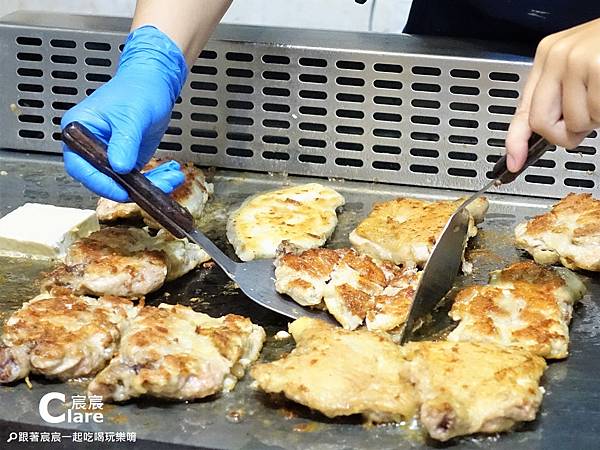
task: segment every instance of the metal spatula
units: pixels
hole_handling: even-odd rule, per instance
[[[401,339],[402,344],[412,339],[416,330],[420,325],[435,308],[451,289],[462,263],[462,255],[467,239],[469,216],[466,207],[493,186],[510,183],[528,167],[533,164],[548,150],[553,146],[540,136],[534,133],[529,140],[528,157],[522,169],[517,173],[508,172],[505,155],[495,164],[491,173],[492,180],[466,200],[455,212],[451,217],[443,230],[436,243],[421,275],[419,284],[405,324]]]
[[[334,323],[330,315],[324,311],[306,309],[276,292],[274,282],[274,265],[272,259],[237,263],[224,254],[214,243],[195,227],[193,218],[187,209],[183,207],[166,195],[137,170],[122,175],[113,171],[108,161],[105,144],[100,141],[86,128],[77,122],[67,124],[62,133],[62,139],[72,150],[100,171],[113,179],[125,188],[132,200],[161,225],[177,238],[186,238],[202,247],[220,267],[230,279],[237,283],[246,296],[262,306],[283,315],[294,319],[304,316],[321,319]]]

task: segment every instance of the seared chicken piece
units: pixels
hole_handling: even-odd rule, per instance
[[[209,198],[213,191],[213,185],[207,182],[204,174],[202,170],[194,166],[193,163],[181,164],[181,169],[185,176],[185,180],[183,184],[173,191],[170,195],[173,199],[188,209],[194,218],[199,218]],[[156,222],[139,208],[135,203],[119,203],[104,198],[100,198],[96,208],[96,213],[100,222],[110,222],[122,219],[131,219],[143,217],[147,225],[153,228],[161,228]],[[143,173],[156,167],[166,161],[154,157],[144,168]]]
[[[482,432],[492,433],[507,430],[517,422],[534,420],[544,392],[538,385],[546,365],[543,359],[525,350],[486,343],[416,342],[400,347],[383,335],[363,330],[347,331],[314,319],[302,318],[290,324],[289,329],[297,344],[295,349],[279,360],[254,366],[250,373],[264,392],[279,394],[331,417],[361,414],[374,423],[407,420],[416,415],[433,438],[445,441],[454,436]]]
[[[25,377],[30,373],[63,380],[94,375],[106,366],[115,353],[124,326],[139,310],[128,300],[115,297],[103,297],[96,299],[55,292],[51,294],[43,294],[27,302],[6,321],[3,329],[2,344],[0,348],[0,383],[8,383]]]
[[[408,379],[408,365],[402,357],[400,348],[387,337],[363,330],[349,331],[329,325],[322,321],[306,318],[301,318],[290,324],[289,329],[297,344],[295,350],[275,362],[255,365],[251,370],[251,375],[263,391],[270,393],[282,393],[289,399],[319,411],[329,417],[361,414],[371,421],[379,422],[409,420],[417,411],[417,399],[413,388]]]
[[[569,327],[574,303],[583,297],[585,286],[578,277],[567,269],[553,269],[542,266],[530,261],[516,263],[503,270],[492,273],[489,285],[467,287],[458,293],[450,313],[452,319],[461,321],[448,337],[449,341],[468,341],[491,342],[507,346],[517,346],[525,348],[537,355],[553,359],[564,358],[568,355]]]
[[[120,220],[141,218],[142,211],[136,203],[120,203],[106,198],[100,197],[98,200],[96,208],[96,214],[100,222],[114,222]]]
[[[337,223],[336,209],[345,203],[344,198],[333,189],[315,183],[311,183],[258,194],[248,199],[235,211],[230,215],[227,225],[227,236],[241,260],[246,261],[255,259],[274,258],[280,244],[285,241],[304,249],[315,248],[323,245],[333,232]]]
[[[482,432],[493,433],[507,430],[518,422],[534,420],[542,400],[543,390],[538,384],[546,366],[545,361],[541,358],[521,349],[505,347],[487,343],[451,342],[412,342],[401,348],[410,365],[410,381],[415,384],[420,403],[420,421],[432,438],[444,441],[456,436]]]
[[[365,255],[360,255],[353,249],[312,249],[297,253],[283,253],[278,256],[275,262],[275,285],[278,292],[286,294],[303,306],[325,307],[345,329],[353,330],[365,322],[370,330],[389,331],[397,330],[405,322],[419,279],[419,273],[415,269],[403,270],[388,262],[377,261]]]
[[[90,383],[88,390],[91,395],[101,395],[105,401],[121,401],[140,396],[149,396],[181,400],[199,399],[216,393],[230,391],[244,374],[246,367],[258,358],[265,336],[264,330],[246,318],[232,314],[216,319],[183,306],[162,304],[158,307],[145,307],[129,325],[121,338],[117,356]]]
[[[64,286],[70,288],[75,294],[90,295],[113,295],[127,297],[143,296],[160,288],[166,280],[171,280],[181,276],[210,258],[198,245],[182,240],[175,239],[163,229],[153,238],[144,229],[109,227],[98,231],[72,245],[68,250],[64,263],[49,274],[43,284],[44,290],[56,286]]]
[[[451,216],[465,199],[461,199],[454,201],[436,201],[432,202],[408,198],[400,198],[375,204],[369,216],[360,223],[356,229],[352,231],[349,238],[353,247],[360,252],[379,259],[390,261],[409,268],[423,267],[427,261],[440,234]],[[482,221],[488,208],[488,201],[484,198],[480,198],[467,206],[470,217],[468,236],[473,238],[477,233],[476,224]],[[468,273],[471,267],[467,264],[463,264],[463,270]]]
[[[572,269],[583,269],[593,271],[600,271],[600,200],[595,199],[589,194],[569,194],[552,207],[550,211],[517,226],[515,232],[517,246],[529,252],[539,264],[554,264],[559,262],[566,267]]]

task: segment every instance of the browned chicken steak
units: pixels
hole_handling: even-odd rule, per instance
[[[227,224],[227,237],[239,258],[245,262],[256,259],[275,258],[279,245],[286,242],[304,249],[321,247],[332,234],[338,222],[336,209],[345,203],[344,197],[332,188],[315,183],[286,187],[272,191],[263,192],[246,199],[239,208],[230,214]]]
[[[102,395],[105,401],[121,401],[140,396],[150,396],[181,400],[199,399],[222,391],[226,392],[233,389],[238,379],[242,377],[247,366],[257,359],[265,338],[265,331],[246,318],[231,314],[216,319],[183,306],[162,304],[158,307],[145,307],[129,325],[122,336],[117,355],[103,371],[99,373],[89,385],[89,394]]]
[[[77,242],[68,249],[65,262],[49,274],[43,284],[44,289],[60,286],[68,287],[75,293],[83,295],[114,295],[128,297],[136,297],[145,295],[158,289],[166,281],[178,278],[210,258],[198,245],[174,238],[163,229],[155,236],[150,236],[144,229],[110,227],[104,228]]]
[[[564,358],[568,355],[569,327],[574,303],[582,297],[586,289],[579,277],[565,268],[555,269],[541,266],[531,261],[514,263],[503,270],[492,273],[489,285],[467,287],[458,293],[449,315],[455,320],[460,320],[459,325],[447,336],[449,341],[468,341],[491,342],[507,346],[521,346],[535,354],[547,358]]]
[[[517,246],[529,252],[539,264],[554,264],[559,262],[566,267],[572,269],[583,269],[593,271],[600,271],[600,200],[596,200],[589,194],[569,194],[552,207],[550,211],[518,225],[515,230]]]
[[[297,344],[294,350],[279,360],[256,365],[250,373],[264,392],[284,395],[292,400],[321,412],[329,417],[359,414],[374,422],[403,421],[417,416],[424,427],[433,438],[444,441],[456,436],[481,432],[492,433],[507,430],[517,422],[534,420],[542,399],[543,390],[538,384],[546,366],[542,358],[521,349],[486,343],[453,342],[414,342],[402,347],[395,345],[388,337],[365,330],[347,331],[314,319],[302,318],[291,323],[289,328]]]
[[[23,378],[32,373],[63,380],[94,375],[106,366],[116,351],[121,333],[127,321],[136,314],[137,310],[129,300],[115,297],[103,297],[96,299],[59,293],[41,295],[24,304],[22,308],[11,316],[4,325],[0,353],[0,383],[6,383]]]
[[[302,318],[291,323],[289,329],[297,344],[295,349],[285,357],[273,362],[254,366],[250,373],[261,389],[269,393],[282,393],[290,399],[321,412],[329,417],[361,414],[374,422],[400,421],[412,418],[417,411],[417,397],[408,378],[408,364],[402,357],[400,348],[387,337],[363,330],[347,331],[314,319]]]
[[[360,223],[356,229],[352,231],[349,238],[353,247],[360,252],[382,260],[387,260],[406,267],[423,267],[427,261],[440,234],[451,216],[465,199],[461,199],[454,201],[427,201],[408,198],[398,198],[393,200],[375,204],[369,216]],[[488,208],[488,201],[483,197],[466,206],[471,217],[468,234],[470,238],[477,234],[476,223],[481,222]],[[470,265],[465,264],[463,270],[470,271]]]
[[[303,306],[325,307],[346,329],[352,330],[365,323],[370,330],[389,331],[396,330],[402,326],[406,319],[419,279],[419,273],[414,269],[403,270],[391,263],[378,261],[366,255],[359,255],[354,249],[309,249],[299,253],[284,253],[278,256],[275,262],[276,290],[287,295]]]
[[[542,400],[544,390],[538,385],[546,366],[543,359],[524,350],[499,346],[494,344],[461,342],[412,342],[403,347],[405,358],[410,364],[410,380],[416,387],[417,395],[420,400],[420,421],[431,437],[444,441],[456,436],[478,433],[493,433],[508,430],[518,422],[534,420]]]
[[[202,170],[196,167],[191,163],[181,164],[181,169],[185,176],[185,180],[183,184],[173,191],[170,195],[173,199],[189,210],[192,215],[196,218],[200,217],[205,206],[209,198],[213,191],[213,185],[207,182],[204,174]],[[104,198],[100,198],[97,205],[96,212],[98,219],[102,222],[110,222],[125,219],[143,218],[146,223],[153,228],[159,228],[159,225],[142,211],[135,203],[119,203]],[[166,161],[154,157],[143,169],[144,172],[153,169]]]

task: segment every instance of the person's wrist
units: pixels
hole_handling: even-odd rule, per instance
[[[187,76],[188,70],[184,54],[174,41],[156,27],[150,25],[146,25],[132,31],[127,37],[119,63],[118,72],[128,72],[130,68],[138,74],[140,69],[139,64],[143,64],[146,72],[153,72],[168,84],[173,104],[182,89]]]

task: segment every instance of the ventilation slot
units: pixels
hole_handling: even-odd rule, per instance
[[[326,67],[328,62],[324,59],[303,57],[299,59],[299,63],[301,66],[316,67]]]
[[[335,160],[335,164],[340,166],[357,167],[362,167],[363,165],[363,161],[358,159],[348,158],[336,158]]]
[[[401,106],[402,104],[402,99],[398,97],[376,96],[372,99],[375,104],[392,106]]]
[[[410,171],[415,173],[426,174],[435,174],[439,173],[439,169],[435,166],[424,165],[420,164],[412,164],[409,168]]]
[[[42,41],[40,38],[32,37],[17,37],[16,40],[17,44],[25,46],[40,46],[42,45]]]
[[[350,142],[339,141],[335,143],[335,147],[340,150],[351,151],[363,151],[364,149],[364,145],[360,143]]]
[[[337,95],[336,93],[336,99],[341,102],[363,103],[365,101],[365,97],[363,95],[359,94],[342,93],[338,93]]]
[[[336,109],[336,116],[341,118],[358,119],[363,119],[364,117],[364,112],[357,110],[338,109],[337,111]]]
[[[401,167],[399,163],[394,162],[380,161],[374,161],[372,164],[373,168],[380,170],[397,171],[399,171]]]
[[[518,98],[519,95],[517,91],[513,90],[501,89],[490,89],[488,94],[492,97],[501,98],[507,98],[514,99]]]
[[[289,81],[291,78],[290,74],[286,72],[268,71],[264,71],[262,74],[263,78],[268,80],[285,81]]]
[[[477,87],[469,86],[451,86],[450,88],[450,92],[454,94],[474,96],[479,95],[480,91]]]
[[[299,79],[301,82],[308,83],[322,84],[327,83],[327,77],[322,75],[308,74],[299,74]]]
[[[299,161],[302,162],[316,164],[324,164],[326,163],[326,159],[324,156],[316,155],[305,154],[301,154],[298,158]]]
[[[403,69],[402,66],[395,64],[390,64],[378,63],[374,65],[374,70],[377,72],[390,73],[394,73],[398,74],[402,72]]]
[[[230,93],[246,94],[250,94],[254,93],[254,89],[252,86],[246,85],[232,84],[228,84],[226,87],[226,91]]]
[[[285,136],[270,135],[266,135],[261,138],[264,143],[282,145],[287,145],[291,142],[289,138]]]
[[[281,152],[265,151],[262,153],[262,157],[269,160],[277,160],[286,161],[290,159],[290,158],[289,154]]]
[[[249,53],[233,52],[227,52],[225,56],[227,60],[231,61],[244,62],[252,62],[253,60],[253,55]]]
[[[71,49],[76,48],[76,44],[74,41],[70,40],[56,39],[52,39],[51,41],[50,39],[50,44],[52,47],[59,48],[67,48]]]
[[[375,88],[383,89],[387,89],[398,90],[402,89],[402,83],[398,81],[386,80],[375,80],[373,84]]]
[[[230,156],[239,157],[249,158],[253,156],[253,152],[252,150],[240,148],[231,147],[226,149],[226,154]]]
[[[215,51],[209,50],[204,50],[200,53],[199,57],[200,59],[204,59],[213,60],[217,58],[217,54]]]
[[[439,153],[437,150],[420,148],[412,148],[409,153],[413,156],[427,158],[437,158],[439,157]]]
[[[17,59],[21,61],[35,62],[39,62],[43,60],[43,56],[42,55],[37,53],[20,52],[18,53],[17,54]]]
[[[525,180],[530,183],[547,185],[551,185],[555,183],[555,179],[553,177],[547,176],[542,176],[538,175],[528,174],[529,175],[525,175]]]
[[[518,82],[520,78],[518,74],[513,73],[497,72],[492,72],[488,75],[491,80],[508,82]]]
[[[401,153],[401,151],[400,147],[388,145],[374,145],[372,149],[374,153],[378,153],[387,154],[397,155]]]
[[[337,61],[336,63],[336,67],[340,69],[347,70],[351,70],[360,71],[364,70],[365,66],[366,65],[362,62],[356,61]]]
[[[450,75],[455,78],[470,79],[478,79],[480,78],[480,74],[479,72],[475,70],[459,69],[453,69],[451,70],[450,71]]]
[[[204,75],[216,75],[218,71],[217,72],[217,68],[210,66],[206,66],[194,65],[191,70],[191,73],[195,74]]]
[[[318,123],[302,122],[298,125],[301,130],[319,132],[326,132],[327,128],[325,124]]]
[[[266,119],[262,122],[264,127],[271,128],[287,129],[290,128],[290,124],[288,121],[278,120]]]
[[[323,100],[327,99],[327,93],[322,91],[306,90],[300,90],[298,95],[302,98],[317,100]]]
[[[416,75],[431,76],[437,76],[441,75],[441,71],[438,67],[434,67],[414,66],[412,69],[412,73]]]
[[[325,148],[327,143],[323,140],[315,139],[302,138],[298,141],[300,146],[305,147],[321,148]]]
[[[251,126],[255,123],[253,119],[249,117],[233,116],[229,116],[226,118],[226,122],[231,125],[247,126]]]
[[[450,109],[456,111],[475,112],[479,111],[479,105],[472,103],[455,102],[451,102],[449,105]]]
[[[290,64],[290,58],[286,56],[278,55],[263,55],[262,60],[265,64],[287,65]]]
[[[431,100],[418,99],[414,99],[410,102],[412,106],[418,108],[435,109],[439,109],[441,105],[439,101]]]
[[[54,63],[63,64],[76,64],[77,62],[77,58],[73,56],[65,55],[52,55],[50,60]]]
[[[99,42],[85,42],[84,47],[89,50],[96,51],[109,51],[111,50],[111,46],[109,43]]]

